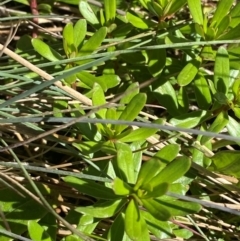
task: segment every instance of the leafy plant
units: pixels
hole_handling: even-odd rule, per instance
[[[199,0],[136,0],[132,1],[114,0],[51,0],[15,0],[0,2],[1,17],[0,24],[2,40],[8,39],[4,46],[0,43],[0,77],[1,81],[0,92],[1,164],[0,179],[0,240],[66,241],[97,240],[127,241],[132,240],[179,239],[188,240],[200,238],[204,240],[236,240],[239,235],[238,203],[239,183],[240,104],[239,57],[240,3],[232,0],[207,3]],[[10,39],[12,26],[16,25],[19,20],[15,38]]]

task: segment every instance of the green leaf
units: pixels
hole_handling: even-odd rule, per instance
[[[194,84],[194,89],[197,102],[200,109],[207,110],[210,106],[212,103],[212,99],[208,84],[204,76],[199,76],[195,79]]]
[[[188,62],[186,66],[182,69],[177,78],[178,84],[181,86],[185,86],[189,84],[194,79],[197,74],[201,63],[200,59],[192,59],[192,60]]]
[[[36,52],[37,52],[42,56],[50,61],[55,62],[53,61],[58,61],[63,59],[61,55],[41,40],[36,38],[33,38],[31,42]]]
[[[171,216],[183,216],[194,213],[199,212],[201,209],[201,205],[200,205],[197,203],[189,202],[178,200],[164,200],[164,197],[159,197],[161,198],[157,198],[157,202],[163,206],[164,208],[170,212]]]
[[[64,50],[67,56],[70,57],[72,53],[76,50],[74,44],[74,39],[73,24],[71,23],[69,23],[64,27],[63,32],[63,44]]]
[[[143,216],[147,223],[149,231],[154,234],[154,236],[160,239],[162,239],[169,238],[169,234],[173,233],[172,232],[172,230],[170,226],[169,222],[163,221],[161,221],[153,217],[149,212],[144,211],[140,210],[142,216]]]
[[[230,19],[231,17],[230,26],[231,28],[235,28],[240,22],[240,2],[238,2],[232,9],[230,13]]]
[[[153,187],[153,188],[157,186],[161,183],[167,182],[169,184],[174,182],[183,176],[189,169],[191,165],[191,161],[188,157],[184,156],[182,156],[177,158],[171,162],[159,173],[153,178],[150,180],[148,184]]]
[[[191,230],[183,229],[179,229],[177,230],[173,230],[174,235],[175,235],[180,238],[184,238],[182,239],[187,240],[189,239],[193,236],[193,232],[189,231]]]
[[[106,103],[105,96],[102,88],[99,84],[95,84],[94,86],[92,98],[93,106],[100,106]],[[106,113],[106,109],[101,109],[95,113],[100,116],[103,120],[105,117]]]
[[[30,236],[31,239],[35,241],[53,241],[49,235],[41,225],[39,225],[36,221],[30,220],[32,221],[28,221],[28,232]]]
[[[127,183],[120,179],[121,178],[116,177],[113,182],[113,190],[116,195],[129,195],[133,191],[132,187],[130,187]]]
[[[170,16],[172,15],[180,9],[186,4],[187,0],[171,0],[173,1],[168,1],[168,3],[164,9],[163,14],[163,16]]]
[[[152,161],[152,159],[161,161],[163,167],[165,166],[177,157],[178,153],[179,155],[180,148],[178,144],[169,144],[165,146],[154,155],[151,159]]]
[[[239,39],[240,35],[240,24],[239,24],[235,27],[230,29],[227,33],[221,35],[216,39],[221,40],[227,40],[231,39],[229,40]]]
[[[82,82],[90,88],[93,88],[95,83],[97,83],[102,87],[103,91],[106,91],[106,86],[104,82],[92,74],[86,71],[82,71],[78,73],[77,72],[77,76],[80,80]]]
[[[215,132],[218,133],[222,131],[228,123],[229,119],[228,121],[228,113],[225,111],[220,112],[219,114],[211,125],[208,129],[207,131],[211,132]],[[207,142],[213,138],[214,137],[203,136],[201,139],[201,144],[203,145]]]
[[[27,231],[28,221],[38,221],[42,218],[47,214],[47,210],[43,206],[39,204],[34,200],[28,197],[23,197],[19,195],[16,191],[11,189],[2,187],[0,191],[0,198],[1,212],[4,212],[5,219],[13,233],[20,235]],[[44,187],[42,185],[38,187],[43,195],[47,195],[46,198],[49,198],[47,190],[43,190]],[[13,239],[1,234],[1,241],[9,241]],[[0,229],[5,229],[5,225],[2,218],[0,220]],[[32,187],[31,189],[29,185],[24,187],[33,193]]]
[[[126,16],[130,24],[131,23],[134,27],[138,28],[143,29],[148,29],[149,27],[149,25],[147,21],[130,13],[131,12],[127,12]]]
[[[69,176],[67,176],[62,179],[66,182],[66,183],[78,190],[80,192],[96,198],[103,199],[116,199],[119,197],[114,194],[113,190],[102,185],[88,180],[83,180],[75,177]]]
[[[82,19],[78,20],[74,26],[73,30],[74,44],[75,48],[78,49],[80,48],[83,43],[84,40],[86,35],[87,29],[87,23],[85,19]]]
[[[238,178],[240,177],[240,167],[239,163],[240,157],[240,151],[235,151],[237,150],[231,151],[233,150],[228,150],[226,151],[221,151],[217,152],[213,157],[210,158],[213,160],[214,167],[216,171],[226,175],[230,175],[235,177]]]
[[[222,20],[228,13],[233,4],[234,0],[227,0],[229,1],[223,0],[219,0],[221,1],[218,1],[217,7],[215,13],[214,11],[214,15],[211,21],[211,26],[217,27],[221,22]]]
[[[124,97],[122,99],[121,97],[120,104],[124,105],[122,104],[127,104],[131,101],[133,97],[139,93],[139,83],[137,82],[133,82],[135,83],[130,84],[126,90],[126,95],[122,96]],[[122,110],[126,107],[119,106],[121,107],[118,107],[118,110]]]
[[[101,202],[98,202],[92,206],[81,207],[77,207],[75,210],[78,212],[85,214],[90,215],[97,218],[108,218],[113,216],[123,208],[123,207],[126,202],[126,200],[122,199],[118,200],[113,200]]]
[[[143,195],[139,196],[139,198],[143,199],[154,198],[162,196],[168,191],[169,185],[167,182],[163,182],[165,183],[160,183],[159,185],[152,187],[151,184],[147,183],[143,183],[143,187],[142,185],[143,191]]]
[[[230,75],[229,70],[230,72],[229,62],[229,58],[227,50],[223,47],[219,47],[218,51],[217,52],[215,64],[214,69],[214,84],[217,91],[226,94],[228,93],[228,90],[230,82],[229,77]]]
[[[105,38],[107,33],[107,28],[105,27],[100,27],[97,32],[91,37],[90,38],[83,46],[80,50],[79,53],[80,56],[84,56],[90,54],[96,50],[100,46],[102,42]]]
[[[104,4],[105,14],[106,21],[108,24],[113,22],[115,18],[116,12],[116,0],[104,0]]]
[[[149,128],[139,128],[132,131],[127,135],[119,139],[122,142],[132,142],[136,141],[145,140],[149,137],[154,135],[158,130],[159,129]],[[160,119],[157,120],[152,123],[163,124],[164,122],[164,120]]]
[[[98,77],[100,83],[105,83],[103,84],[107,87],[105,88],[108,89],[112,88],[116,86],[120,83],[120,79],[118,75],[112,74],[105,74],[101,76],[97,76],[97,79]]]
[[[240,126],[239,122],[235,120],[235,119],[230,116],[229,117],[229,121],[227,125],[227,127],[226,125],[228,131],[231,136],[240,137]],[[237,143],[240,144],[240,142]]]
[[[135,191],[139,189],[139,187],[141,187],[143,183],[147,183],[161,171],[161,166],[162,166],[160,161],[155,159],[152,159],[143,164],[140,170],[137,181],[136,186],[135,184],[134,189]]]
[[[123,120],[132,121],[137,117],[140,111],[141,111],[145,104],[147,99],[146,94],[142,93],[138,93],[140,94],[135,95],[131,100],[124,110],[122,112],[120,116],[119,115],[119,120]],[[116,125],[115,129],[116,133],[120,133],[125,129],[128,127],[125,125]]]
[[[134,199],[131,199],[126,209],[125,214],[125,230],[130,239],[134,241],[138,241],[141,237],[142,233],[142,222],[144,222],[144,221],[140,215],[140,212],[137,203]]]
[[[233,107],[232,110],[233,110],[236,117],[240,119],[240,108],[237,107]]]
[[[111,226],[108,232],[107,239],[109,241],[131,241],[126,234],[124,228],[124,215],[123,213],[119,213],[118,215]]]
[[[185,128],[193,128],[198,125],[205,121],[210,117],[211,117],[211,113],[206,111],[200,110],[198,111],[196,111],[181,115],[176,117],[177,118],[172,118],[170,121],[170,123],[174,126]]]
[[[226,16],[225,16],[221,22],[218,27],[216,36],[218,37],[219,36],[222,34],[224,34],[227,30],[231,21],[230,16],[228,15]]]
[[[189,108],[189,101],[187,91],[185,87],[180,87],[179,91],[178,92],[177,97],[179,105],[179,111],[181,111],[181,113],[185,113],[188,112]]]
[[[234,97],[235,100],[239,100],[240,98],[240,79],[236,79],[233,84],[232,86],[232,90]]]
[[[188,1],[188,6],[193,19],[195,23],[200,24],[198,25],[203,25],[203,18],[202,7],[201,7],[202,5],[201,0],[188,0],[187,3]]]
[[[152,216],[161,221],[168,221],[170,219],[171,215],[169,211],[162,205],[154,199],[141,199],[143,205]]]
[[[116,156],[117,162],[117,167],[120,174],[122,180],[128,183],[134,183],[135,177],[135,175],[133,171],[134,170],[134,166],[132,152],[128,144],[118,142],[118,143],[115,144],[117,152],[117,158]]]
[[[156,49],[154,50],[150,50],[146,51],[147,59],[147,63],[149,71],[152,75],[152,76],[156,77],[160,75],[162,71],[165,66],[166,62],[166,50],[164,49]]]
[[[80,12],[85,19],[90,23],[93,25],[98,25],[99,23],[99,22],[91,7],[90,6],[86,1],[82,0],[79,3],[79,8]]]
[[[177,99],[176,92],[173,87],[169,80],[155,90],[153,93],[155,97],[160,105],[165,107],[168,112],[173,116],[180,114],[178,108],[178,103]]]

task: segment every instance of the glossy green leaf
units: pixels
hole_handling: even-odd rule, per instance
[[[100,106],[106,103],[105,96],[102,88],[99,84],[95,84],[94,86],[92,98],[93,106]],[[104,119],[105,118],[106,110],[107,109],[100,109],[96,114],[100,116],[100,117]]]
[[[86,71],[82,71],[78,73],[77,72],[77,76],[80,80],[82,82],[90,88],[93,88],[95,83],[98,83],[102,88],[104,92],[106,90],[106,86],[104,82],[92,74]]]
[[[50,237],[52,241],[55,241],[57,238],[58,224],[57,226],[56,217],[51,213],[47,213],[38,223],[44,228]]]
[[[230,116],[229,117],[229,121],[226,127],[228,131],[231,136],[239,137],[240,139],[240,126],[239,122]],[[237,143],[240,144],[240,142]]]
[[[132,241],[150,241],[150,238],[148,232],[147,226],[145,221],[141,215],[141,214],[136,201],[133,199],[131,199],[126,209],[125,216],[125,230],[127,234]]]
[[[164,200],[164,199],[160,197],[161,198],[157,198],[157,202],[163,206],[164,208],[170,212],[171,216],[184,216],[190,214],[199,212],[201,209],[201,205],[200,205],[197,203],[189,202],[178,200]]]
[[[226,175],[231,175],[238,178],[240,177],[240,167],[239,163],[240,157],[240,151],[235,151],[237,150],[231,151],[233,150],[228,150],[226,151],[220,151],[215,154],[211,159],[213,160],[214,167],[216,171]]]
[[[177,158],[171,162],[158,174],[152,179],[150,180],[149,185],[151,185],[153,188],[161,183],[167,182],[168,183],[172,183],[174,182],[185,174],[189,169],[191,165],[191,161],[188,157],[182,156]]]
[[[115,18],[116,12],[116,0],[104,0],[104,4],[105,14],[106,22],[109,23],[113,22]]]
[[[119,117],[119,120],[123,120],[132,121],[136,118],[144,106],[146,102],[147,97],[146,94],[142,93],[139,93],[133,97],[129,103],[123,111]],[[127,128],[127,126],[125,125],[116,125],[115,129],[116,133],[121,133],[123,130]]]
[[[119,142],[115,144],[117,152],[117,158],[116,156],[117,162],[117,167],[120,174],[122,180],[128,183],[134,183],[135,177],[133,170],[134,170],[134,166],[132,152],[129,146],[129,145]]]
[[[58,61],[62,59],[63,59],[62,56],[48,45],[41,40],[36,38],[33,38],[31,42],[36,52],[37,52],[42,56],[50,61]]]
[[[234,0],[229,0],[227,1],[223,0],[219,0],[217,5],[216,10],[214,13],[214,15],[211,21],[211,26],[215,26],[216,27],[220,24],[222,20],[228,13],[233,4]]]
[[[150,50],[146,51],[147,59],[147,63],[149,71],[152,75],[153,76],[155,77],[160,75],[162,71],[165,66],[166,60],[166,50],[164,49],[156,49],[154,50]]]
[[[177,97],[179,105],[179,111],[181,111],[181,113],[185,113],[188,112],[189,108],[189,101],[187,91],[185,87],[180,87],[179,91],[178,92]]]
[[[232,110],[233,110],[236,117],[240,119],[240,108],[237,107],[233,107]]]
[[[217,37],[225,33],[227,30],[231,21],[231,19],[229,15],[228,15],[226,16],[225,16],[219,25],[217,31],[216,37]]]
[[[193,231],[192,233],[191,231],[184,228],[184,229],[173,230],[173,232],[177,237],[182,238],[185,240],[186,240],[190,239],[193,235]]]
[[[105,186],[89,180],[83,180],[75,177],[69,176],[67,176],[62,179],[65,181],[65,182],[76,189],[81,193],[83,193],[96,198],[103,199],[116,199],[118,198],[114,193],[112,189],[105,187]]]
[[[102,202],[97,203],[92,206],[80,207],[78,207],[75,209],[76,211],[81,213],[90,215],[97,218],[107,218],[111,217],[121,210],[126,202],[126,200],[122,199],[118,200],[113,200]]]
[[[180,9],[186,4],[187,0],[171,0],[173,1],[168,1],[168,2],[165,8],[164,7],[163,15],[166,16],[170,16],[176,12]]]
[[[170,219],[171,215],[169,211],[162,205],[154,199],[141,199],[143,205],[152,216],[161,221],[168,221]]]
[[[160,183],[159,185],[152,187],[151,184],[147,183],[143,183],[143,186],[140,188],[143,188],[144,192],[143,190],[143,195],[140,196],[142,197],[138,197],[142,199],[154,198],[162,196],[168,191],[169,185],[167,182],[163,182],[165,183]]]
[[[179,153],[180,149],[180,146],[177,144],[169,144],[165,146],[154,155],[151,159],[153,159],[161,161],[163,167],[164,167],[169,163],[176,158]]]
[[[195,23],[200,24],[198,25],[203,25],[203,20],[202,5],[201,0],[188,0],[187,3],[188,1],[188,6],[193,19]]]
[[[173,126],[176,126],[186,128],[192,128],[200,124],[204,121],[208,119],[211,115],[211,113],[206,111],[198,110],[200,111],[195,111],[190,113],[184,114],[171,119],[170,122]]]
[[[168,112],[173,116],[180,114],[178,108],[178,103],[176,93],[170,81],[168,81],[156,89],[153,93],[155,97],[160,105],[165,107]]]
[[[230,12],[230,17],[231,19],[230,24],[231,28],[235,28],[238,24],[239,26],[240,20],[240,2],[236,3],[235,5]]]
[[[120,104],[125,105],[123,104],[128,104],[132,99],[133,97],[139,93],[139,83],[137,82],[133,82],[135,83],[130,84],[126,90],[126,95],[122,96],[124,97],[122,99],[121,97]],[[118,110],[122,110],[126,107],[119,106],[121,107],[118,107]]]
[[[108,241],[131,241],[131,240],[126,234],[124,228],[124,215],[123,213],[119,213],[119,214],[114,221],[109,230],[107,235]]]
[[[130,24],[131,23],[134,27],[138,28],[143,29],[148,29],[149,27],[147,21],[130,13],[131,12],[127,12],[126,16]]]
[[[142,223],[142,217],[140,216],[140,212],[138,208],[138,206],[135,200],[133,199],[131,199],[126,209],[125,214],[125,230],[127,234],[132,240],[136,241],[140,239],[142,231],[142,226],[141,221]]]
[[[104,144],[104,142],[89,141],[85,141],[83,142],[77,143],[73,143],[72,145],[82,152],[84,155],[85,153],[85,155],[94,153],[102,149]]]
[[[120,141],[125,142],[132,142],[136,141],[145,140],[149,137],[154,135],[158,130],[159,129],[149,128],[139,128],[132,131],[127,135],[119,139]],[[160,119],[157,120],[152,123],[157,124],[163,124],[164,122],[164,120]]]
[[[121,178],[116,177],[113,182],[113,190],[116,195],[128,195],[133,191],[132,187],[127,184],[127,183],[120,179]]]
[[[76,49],[80,49],[78,48],[82,45],[86,35],[87,29],[87,23],[85,19],[82,19],[78,20],[74,26],[73,31],[74,41],[74,45]]]
[[[134,186],[134,190],[138,190],[141,186],[143,183],[147,183],[161,171],[161,166],[162,166],[160,161],[153,158],[152,159],[143,164],[143,165],[140,170],[137,181],[136,185]]]
[[[63,44],[64,50],[67,55],[67,56],[71,56],[71,53],[75,51],[74,41],[74,37],[73,24],[71,23],[69,23],[64,27],[63,32]]]
[[[240,24],[237,25],[237,26],[231,29],[227,32],[223,34],[218,37],[218,40],[230,40],[239,39],[240,35]]]
[[[151,8],[150,7],[150,6],[153,8],[151,10],[149,9],[149,11],[151,11],[152,10],[156,16],[161,17],[163,14],[163,9],[157,2],[153,1],[151,2],[151,6],[149,3],[148,8]]]
[[[225,111],[220,112],[219,114],[211,125],[208,129],[207,131],[211,132],[215,132],[218,133],[222,131],[228,123],[229,119],[228,121],[228,113]],[[203,145],[207,142],[213,138],[214,137],[203,136],[201,140],[201,144]]]
[[[232,88],[232,90],[234,97],[235,100],[239,100],[240,98],[240,79],[238,79],[234,81]]]
[[[195,79],[194,84],[194,89],[197,102],[200,109],[207,110],[210,106],[212,102],[212,99],[208,84],[204,76],[199,76]]]
[[[87,21],[93,25],[98,25],[99,23],[99,22],[95,14],[90,6],[86,1],[82,0],[79,3],[79,8],[80,12],[82,15]]]
[[[30,220],[32,221],[28,221],[28,232],[30,236],[31,239],[35,241],[53,241],[49,235],[41,225],[39,225],[36,221]]]
[[[106,27],[102,27],[98,29],[96,33],[94,33],[93,37],[92,35],[79,51],[80,55],[81,56],[90,54],[96,50],[100,46],[102,42],[105,38],[107,33],[107,29]]]
[[[27,231],[28,221],[37,221],[44,217],[47,213],[46,209],[35,201],[27,196],[28,197],[23,197],[19,195],[16,191],[11,189],[2,187],[0,191],[0,198],[1,212],[4,213],[4,217],[10,228],[13,233],[20,235]],[[1,241],[9,241],[13,239],[9,237],[1,234]],[[45,197],[49,199],[48,192],[43,190],[44,186],[39,186],[40,191],[45,195],[48,195]],[[0,221],[0,229],[5,229],[5,225],[2,218]],[[26,190],[27,189],[32,192],[32,188],[29,190],[29,186],[25,186]]]
[[[148,145],[147,144],[145,141],[146,140],[140,140],[142,141],[132,142],[130,145],[131,151],[132,149],[133,154],[134,172],[134,183],[136,183],[138,175],[142,165],[142,156],[143,150],[141,149]]]
[[[97,76],[97,78],[100,80],[97,80],[101,83],[105,83],[103,84],[107,87],[105,88],[108,89],[112,88],[116,86],[120,83],[120,79],[118,75],[112,74],[105,74],[101,76]]]
[[[162,239],[169,238],[169,236],[172,232],[172,230],[170,226],[169,222],[163,221],[161,221],[153,217],[149,212],[144,211],[140,210],[142,216],[143,216],[147,223],[149,231],[157,238]]]
[[[214,84],[217,91],[222,93],[227,94],[230,82],[229,81],[230,72],[229,74],[230,69],[229,64],[229,59],[227,50],[223,47],[219,47],[218,51],[217,52],[215,64],[214,69]]]
[[[199,59],[194,59],[190,61],[189,61],[186,66],[182,69],[177,78],[178,84],[181,86],[185,86],[189,84],[194,79],[198,72],[201,62]]]

